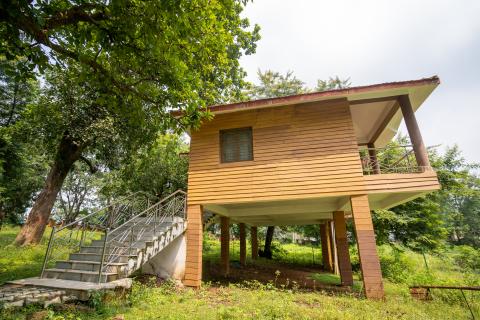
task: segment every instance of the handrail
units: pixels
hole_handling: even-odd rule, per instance
[[[117,257],[124,254],[125,245],[130,244],[130,248],[147,232],[157,233],[156,225],[163,224],[168,217],[180,217],[185,218],[186,210],[187,193],[182,190],[178,190],[151,205],[151,195],[142,191],[138,191],[122,197],[105,206],[58,229],[53,228],[51,233],[42,268],[41,278],[45,270],[53,263],[65,258],[70,254],[76,252],[93,241],[98,240],[102,241],[101,264],[99,270],[98,281],[104,281],[102,274]],[[130,242],[126,240],[130,232],[131,236]],[[145,219],[135,220],[144,215]],[[126,230],[121,230],[126,226]]]
[[[66,228],[70,226],[78,224],[78,222],[82,221],[100,212],[125,200],[135,195],[142,194],[149,196],[151,195],[147,193],[142,191],[138,191],[125,196],[124,196],[120,198],[112,203],[93,212],[74,221],[56,230],[57,233]]]
[[[115,224],[123,222],[124,219],[128,220],[130,215],[135,214],[139,211],[144,211],[145,206],[150,206],[151,195],[142,191],[138,191],[121,197],[109,204],[91,213],[61,227],[52,229],[49,241],[49,246],[46,251],[41,276],[43,276],[45,268],[51,263],[64,258],[70,253],[72,253],[79,249],[86,243],[101,238],[101,234],[107,233],[110,228],[115,226]]]
[[[375,147],[371,148],[369,147],[361,148],[364,150],[377,150],[375,151],[384,150],[394,149],[407,148],[413,148],[413,145],[395,145],[393,146],[387,146],[379,148]]]
[[[388,146],[381,148],[368,148],[360,149],[362,169],[364,174],[370,175],[371,174],[394,173],[412,173],[424,171],[428,169],[418,165],[414,155],[413,145],[395,145],[393,146]],[[393,156],[382,157],[381,154],[390,150],[395,150],[392,154]],[[364,154],[362,152],[368,151],[368,153]],[[375,151],[372,156],[371,151]],[[377,158],[378,154],[381,156]]]
[[[180,189],[159,201],[141,212],[135,216],[134,216],[127,221],[113,230],[110,231],[110,233],[116,231],[120,228],[122,227],[133,220],[144,214],[151,209],[159,205],[167,200],[172,197],[179,193],[184,193],[182,194],[186,195],[188,194],[184,191]]]
[[[168,217],[175,217],[179,212],[183,213],[183,219],[185,219],[185,209],[187,193],[182,190],[178,190],[132,217],[113,230],[106,231],[103,246],[103,248],[109,248],[108,254],[104,249],[102,252],[100,268],[98,274],[98,278],[99,284],[102,280],[102,273],[120,256],[126,254],[130,255],[132,247],[146,232],[153,230],[154,236],[156,233],[156,224],[163,224]],[[134,229],[142,224],[146,224],[141,229],[134,232]],[[135,220],[142,216],[146,216],[144,221]],[[126,225],[128,226],[124,231],[116,232]],[[180,194],[180,202],[176,199]],[[113,239],[108,237],[113,234]],[[171,226],[166,230],[171,230]],[[130,240],[127,239],[130,234]],[[160,217],[160,221],[156,220]],[[162,233],[166,231],[165,229]]]

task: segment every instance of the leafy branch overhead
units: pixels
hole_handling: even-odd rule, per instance
[[[32,72],[38,68],[41,72],[53,65],[64,66],[74,63],[81,64],[81,71],[78,75],[79,79],[87,78],[108,89],[104,94],[103,103],[111,95],[119,95],[133,107],[141,108],[149,104],[152,115],[171,120],[168,110],[176,107],[185,111],[184,124],[190,121],[196,122],[200,118],[199,107],[238,95],[243,84],[244,71],[240,68],[238,60],[242,54],[254,53],[259,35],[259,26],[250,29],[248,20],[240,17],[245,1],[216,1],[198,0],[193,1],[68,1],[9,1],[0,3],[0,36],[2,40],[0,55],[12,60],[20,56],[26,57],[23,68]]]

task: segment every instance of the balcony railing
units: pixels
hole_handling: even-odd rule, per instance
[[[383,148],[366,148],[361,150],[360,154],[364,175],[396,173],[415,173],[422,172],[426,169],[417,165],[414,151],[411,145],[404,145],[400,146],[390,146]]]

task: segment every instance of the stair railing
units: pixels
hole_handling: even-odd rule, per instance
[[[49,239],[40,277],[43,278],[45,269],[57,261],[62,259],[66,260],[69,254],[80,250],[86,244],[96,240],[101,240],[107,230],[112,228],[123,222],[128,220],[137,213],[142,211],[149,207],[152,202],[153,197],[147,193],[141,192],[136,192],[123,197],[111,203],[104,207],[63,226],[57,227],[53,226]]]
[[[175,224],[185,220],[187,193],[181,190],[177,190],[165,198],[147,208],[123,223],[114,229],[107,230],[105,234],[105,240],[103,244],[101,263],[99,270],[98,283],[103,282],[103,279],[102,274],[107,272],[108,268],[122,256],[126,256],[130,257],[132,254],[132,250],[137,243],[144,243],[141,238],[148,232],[153,232],[152,238],[167,231]],[[160,229],[163,223],[167,222],[167,219],[171,219],[171,225],[165,230]]]

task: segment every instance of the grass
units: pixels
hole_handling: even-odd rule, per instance
[[[6,225],[1,228],[0,235],[0,284],[13,280],[36,276],[38,276],[41,271],[44,256],[47,245],[47,236],[43,237],[41,244],[34,246],[28,246],[20,248],[16,247],[13,242],[20,228]],[[50,229],[45,231],[45,235],[50,235]]]
[[[412,252],[406,252],[395,258],[389,248],[379,248],[383,264],[390,263],[389,273],[406,267],[405,278],[392,281],[385,279],[386,301],[374,301],[357,298],[349,294],[333,294],[325,292],[313,292],[305,291],[300,288],[279,288],[254,281],[220,286],[214,283],[206,283],[198,290],[175,288],[169,281],[158,287],[151,284],[142,284],[136,281],[130,293],[122,297],[117,296],[97,297],[91,301],[92,308],[77,306],[70,306],[42,311],[35,307],[0,313],[0,319],[26,319],[36,312],[43,312],[44,319],[113,319],[121,314],[126,319],[459,319],[471,319],[470,314],[464,303],[456,298],[450,299],[434,292],[434,301],[425,302],[414,300],[409,295],[407,282],[421,279],[425,268],[422,256]],[[41,267],[46,242],[36,247],[17,248],[11,245],[18,228],[14,227],[6,227],[0,233],[0,281],[37,275]],[[427,259],[435,281],[450,281],[462,285],[479,281],[478,274],[465,272],[452,262],[453,256],[438,257],[429,255]],[[282,246],[290,257],[282,262],[293,263],[297,255],[301,263],[307,263],[308,251],[312,255],[311,247],[292,245]],[[205,248],[205,258],[218,262],[219,249],[218,242],[207,238]],[[319,282],[336,284],[339,280],[337,276],[313,272],[311,276]],[[479,301],[472,300],[476,297],[470,294],[469,299],[474,306],[478,318],[480,308]],[[232,260],[238,259],[238,250],[232,249]],[[408,274],[411,267],[415,268],[412,276]],[[277,263],[274,261],[262,261],[262,263]]]

